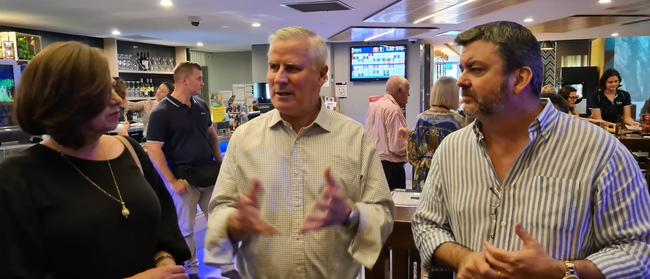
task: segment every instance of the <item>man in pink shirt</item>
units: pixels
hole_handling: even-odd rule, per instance
[[[373,140],[376,146],[390,189],[401,188],[405,188],[406,184],[406,177],[404,168],[404,164],[407,160],[406,155],[406,138],[409,131],[403,110],[408,101],[410,86],[409,82],[406,78],[398,76],[393,76],[386,82],[386,93],[383,98],[370,104],[366,122],[366,129]]]

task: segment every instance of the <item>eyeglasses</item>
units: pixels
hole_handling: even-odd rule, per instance
[[[495,195],[491,195],[490,202],[490,214],[491,222],[489,232],[489,238],[492,240],[496,239],[495,238],[496,231],[497,227],[497,223],[498,207],[499,209],[501,203],[502,195],[499,189],[495,186],[496,187],[490,187],[491,192]]]

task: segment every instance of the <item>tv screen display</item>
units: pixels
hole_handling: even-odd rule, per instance
[[[350,81],[362,81],[385,80],[392,76],[401,76],[406,77],[406,73],[407,49],[406,45],[380,45],[376,46],[371,46],[351,47],[350,52],[351,57],[350,70]]]

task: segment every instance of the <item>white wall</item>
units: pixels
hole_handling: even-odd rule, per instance
[[[364,43],[340,43],[331,45],[332,62],[330,65],[333,76],[333,82],[348,82],[348,98],[339,100],[339,111],[361,123],[365,124],[368,107],[368,97],[377,95],[381,96],[385,94],[385,81],[358,82],[350,82],[350,47],[362,45]],[[415,118],[419,114],[420,90],[420,65],[419,44],[412,44],[407,41],[403,42],[382,42],[384,43],[399,43],[407,45],[407,77],[411,86],[409,99],[406,107],[407,115],[407,122],[411,130],[415,125]],[[374,42],[370,45],[380,44],[381,42]]]
[[[220,90],[232,90],[232,84],[251,83],[253,82],[252,78],[251,51],[244,51],[242,52],[229,52],[207,53],[206,61],[208,68],[209,88],[210,92],[217,92]]]

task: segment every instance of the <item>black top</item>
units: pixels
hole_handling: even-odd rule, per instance
[[[606,97],[602,91],[597,92],[593,97],[591,101],[591,108],[599,108],[601,112],[602,119],[613,123],[617,123],[623,116],[623,107],[631,104],[631,98],[628,92],[618,89],[616,96],[612,102]]]
[[[7,278],[125,278],[154,267],[153,257],[155,252],[163,250],[172,254],[179,264],[190,257],[189,251],[179,230],[174,205],[166,188],[141,147],[134,140],[129,139],[137,153],[144,171],[144,177],[127,149],[118,157],[110,161],[122,196],[130,212],[128,219],[123,218],[120,204],[95,188],[70,165],[61,154],[41,144],[37,144],[0,164],[0,176],[3,181],[0,185],[0,255],[1,266],[0,277]],[[67,156],[71,162],[93,181],[113,196],[118,196],[106,161],[92,161]]]
[[[192,104],[191,108],[187,106],[171,96],[167,96],[162,102],[158,104],[151,114],[147,130],[147,140],[151,141],[164,143],[162,149],[171,168],[177,165],[183,164],[202,165],[213,160],[213,151],[208,141],[207,130],[212,124],[209,109],[206,102],[197,97],[191,97]]]

